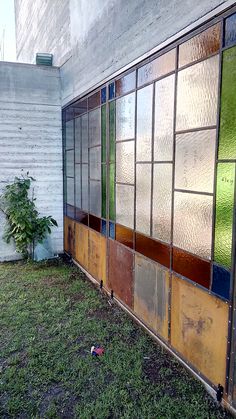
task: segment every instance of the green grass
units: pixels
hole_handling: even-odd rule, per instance
[[[196,380],[175,360],[158,345],[119,308],[114,304],[110,305],[107,297],[92,285],[78,269],[59,262],[30,264],[18,263],[0,264],[0,418],[37,418],[131,418],[138,419],[181,418],[221,418],[230,416],[217,408],[200,383]],[[95,343],[105,346],[105,355],[96,359],[90,355],[90,346]]]

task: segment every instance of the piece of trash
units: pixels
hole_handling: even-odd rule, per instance
[[[92,346],[91,349],[91,353],[92,355],[98,357],[96,356],[100,356],[103,355],[105,351],[103,350],[105,349],[99,346]]]
[[[149,360],[151,358],[149,357],[145,357],[143,358]]]

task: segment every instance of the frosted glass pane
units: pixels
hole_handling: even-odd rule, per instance
[[[136,230],[137,230],[145,234],[150,235],[150,222],[151,200],[151,164],[137,164],[136,167]]]
[[[93,179],[100,180],[101,178],[101,146],[98,147],[90,148],[89,152],[90,168],[90,178]]]
[[[76,163],[80,163],[81,159],[81,118],[76,118],[75,121],[75,161]]]
[[[116,140],[134,139],[135,114],[135,93],[133,93],[116,100]]]
[[[88,163],[88,115],[83,115],[81,118],[81,123],[82,147],[82,162],[84,163]]]
[[[99,145],[101,144],[101,113],[100,108],[98,108],[93,111],[89,112],[89,144],[90,146]]]
[[[75,167],[75,195],[75,205],[77,208],[81,208],[81,166],[80,164],[76,164]]]
[[[178,72],[177,105],[177,115],[176,124],[177,130],[185,130],[191,128],[193,128],[216,125],[217,108],[218,86],[219,56],[217,55]]]
[[[117,184],[116,187],[116,222],[127,227],[134,228],[134,186]]]
[[[172,164],[154,164],[153,185],[153,237],[169,243],[171,239],[171,216],[172,194]]]
[[[70,151],[66,151],[66,175],[72,177],[74,177],[74,150],[68,150]]]
[[[203,131],[193,132],[182,134],[176,136],[176,152],[175,175],[175,188],[203,192],[213,193],[214,173],[215,152],[216,136],[216,132],[214,129]]]
[[[211,255],[212,229],[212,215],[213,197],[209,196],[190,193],[175,192],[174,203],[174,240],[173,238],[174,245],[192,253],[207,259],[210,259]]]
[[[136,136],[137,140],[136,153],[136,161],[151,161],[152,143],[152,111],[153,89],[153,85],[150,85],[142,89],[137,91],[137,132]]]
[[[155,124],[154,147],[154,160],[159,161],[163,161],[172,160],[173,156],[173,128],[174,106],[174,93],[175,77],[176,76],[172,75],[156,82],[155,101]]]
[[[129,141],[121,143],[116,143],[116,181],[118,182],[129,183],[134,183],[134,141]]]
[[[66,122],[65,126],[66,142],[65,147],[66,145],[66,149],[70,149],[74,148],[74,121],[72,120],[67,122]]]
[[[91,213],[98,216],[99,218],[101,215],[101,183],[100,181],[96,181],[90,180],[90,213]]]
[[[176,51],[177,50],[173,49],[172,50],[168,52],[146,64],[139,69],[138,70],[138,86],[140,86],[162,76],[171,72],[175,70],[175,55]]]
[[[88,166],[87,164],[83,164],[82,167],[82,208],[84,211],[88,211]]]
[[[67,178],[67,201],[66,199],[67,204],[74,206],[74,178]]]

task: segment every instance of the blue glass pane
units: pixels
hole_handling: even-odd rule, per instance
[[[106,101],[106,87],[105,87],[101,89],[101,103],[105,103]]]
[[[234,44],[236,44],[236,13],[226,19],[225,24],[225,40],[224,45],[226,46],[230,46]]]
[[[109,236],[113,239],[115,239],[115,224],[111,222],[109,222]]]
[[[115,86],[114,82],[110,84],[109,87],[109,99],[113,99],[115,96]]]
[[[212,291],[218,295],[227,299],[229,299],[230,285],[230,274],[227,270],[222,267],[221,267],[214,265],[213,268],[213,276]]]
[[[106,236],[106,221],[102,220],[102,232],[101,230],[102,234],[102,235]]]

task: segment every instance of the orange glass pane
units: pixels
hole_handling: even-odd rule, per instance
[[[116,240],[121,243],[128,247],[133,248],[133,230],[127,228],[118,224],[116,224]]]
[[[135,236],[135,250],[140,253],[153,260],[169,268],[170,266],[170,248],[169,246],[157,241],[142,235],[143,234],[136,233]]]

